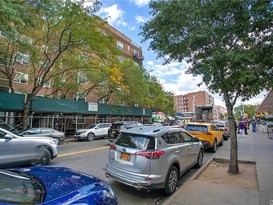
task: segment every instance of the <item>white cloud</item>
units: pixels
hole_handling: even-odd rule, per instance
[[[136,21],[138,24],[141,23],[145,23],[147,20],[148,19],[143,16],[136,15],[138,16],[135,16]]]
[[[117,4],[113,4],[112,6],[108,7],[104,7],[100,9],[99,14],[101,17],[102,15],[104,19],[105,17],[107,21],[110,25],[120,25],[127,26],[127,24],[123,19],[124,11],[119,8]]]
[[[128,24],[124,19],[124,15],[125,13],[122,9],[121,10],[117,4],[113,4],[112,6],[108,7],[102,7],[98,13],[98,14],[101,18],[106,19],[107,22],[111,25],[115,27],[116,26],[121,26],[126,27],[130,30],[132,31],[136,29],[136,27]]]
[[[138,7],[142,7],[143,6],[148,5],[150,0],[132,0]]]

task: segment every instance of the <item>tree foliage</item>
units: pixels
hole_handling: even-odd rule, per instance
[[[142,34],[145,40],[151,39],[150,48],[156,51],[159,57],[165,57],[165,63],[175,60],[180,62],[186,58],[191,65],[187,72],[202,76],[204,82],[213,93],[220,93],[223,97],[227,108],[231,131],[231,154],[229,172],[236,174],[239,173],[237,151],[237,138],[235,128],[233,112],[233,108],[240,96],[244,101],[258,94],[265,89],[269,89],[273,87],[272,74],[272,66],[273,48],[272,44],[273,26],[273,6],[272,1],[267,1],[247,0],[241,1],[237,0],[231,1],[205,0],[206,1],[194,0],[162,0],[158,1],[151,1],[150,4],[152,18],[143,26]]]
[[[92,80],[105,71],[104,67],[109,64],[118,52],[112,36],[106,35],[102,32],[104,28],[104,22],[94,15],[97,8],[96,4],[91,7],[85,7],[86,1],[74,1],[70,0],[64,1],[51,0],[41,1],[15,1],[5,6],[6,14],[11,15],[10,9],[15,12],[20,13],[22,8],[26,14],[11,22],[7,19],[5,28],[9,26],[18,32],[9,32],[8,38],[2,39],[0,43],[1,49],[1,59],[6,59],[6,66],[0,71],[8,78],[10,90],[14,91],[14,86],[13,79],[16,71],[20,70],[28,74],[32,85],[31,89],[25,91],[28,95],[24,108],[24,124],[29,111],[29,106],[32,99],[43,87],[45,83],[54,82],[55,91],[64,88],[76,91],[81,88],[81,85],[75,81],[80,72],[87,76]],[[21,66],[17,59],[23,54],[29,56],[27,65]],[[31,24],[24,19],[30,19]],[[19,7],[17,2],[22,2]],[[99,84],[97,80],[94,85]]]

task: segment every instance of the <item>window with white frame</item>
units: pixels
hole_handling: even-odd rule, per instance
[[[124,49],[124,44],[118,41],[117,42],[117,47],[118,49],[123,51]]]
[[[18,83],[27,84],[28,82],[28,74],[23,73],[19,72],[15,72],[15,77],[14,75],[13,81]]]
[[[43,87],[46,88],[50,88],[51,84],[50,81],[46,81],[48,82],[44,82]],[[40,77],[38,77],[38,83],[41,84],[42,80],[42,78]]]
[[[81,84],[85,84],[87,82],[87,78],[85,74],[80,72],[78,72],[78,75],[77,82]]]
[[[28,64],[30,60],[30,56],[26,54],[21,53],[17,53],[16,58],[16,62],[24,64]]]
[[[134,49],[133,51],[133,55],[138,58],[139,58],[140,54],[139,55],[139,51]]]
[[[81,92],[77,92],[75,96],[74,94],[74,100],[77,101],[81,101],[85,102],[86,100],[86,95],[85,94]]]
[[[104,104],[106,104],[107,103],[106,98],[103,98],[99,100],[99,103]]]

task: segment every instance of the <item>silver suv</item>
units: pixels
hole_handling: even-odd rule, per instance
[[[50,161],[50,160],[56,158],[58,153],[57,150],[57,142],[55,139],[48,137],[35,136],[27,137],[22,137],[15,134],[4,129],[0,128],[0,167],[8,167],[29,164],[38,164],[47,165]]]
[[[204,148],[200,140],[190,134],[185,130],[181,128],[163,127],[148,127],[144,126],[141,127],[123,130],[114,143],[110,145],[108,160],[105,170],[107,178],[108,176],[119,182],[136,188],[137,189],[163,189],[167,195],[171,195],[176,190],[178,178],[189,169],[194,166],[200,167],[203,163]]]

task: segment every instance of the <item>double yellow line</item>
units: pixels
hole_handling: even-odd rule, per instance
[[[110,146],[105,146],[103,147],[102,147],[91,149],[78,151],[72,152],[61,154],[58,155],[58,157],[63,157],[73,155],[85,153],[90,152],[101,150],[110,148],[108,147]]]

